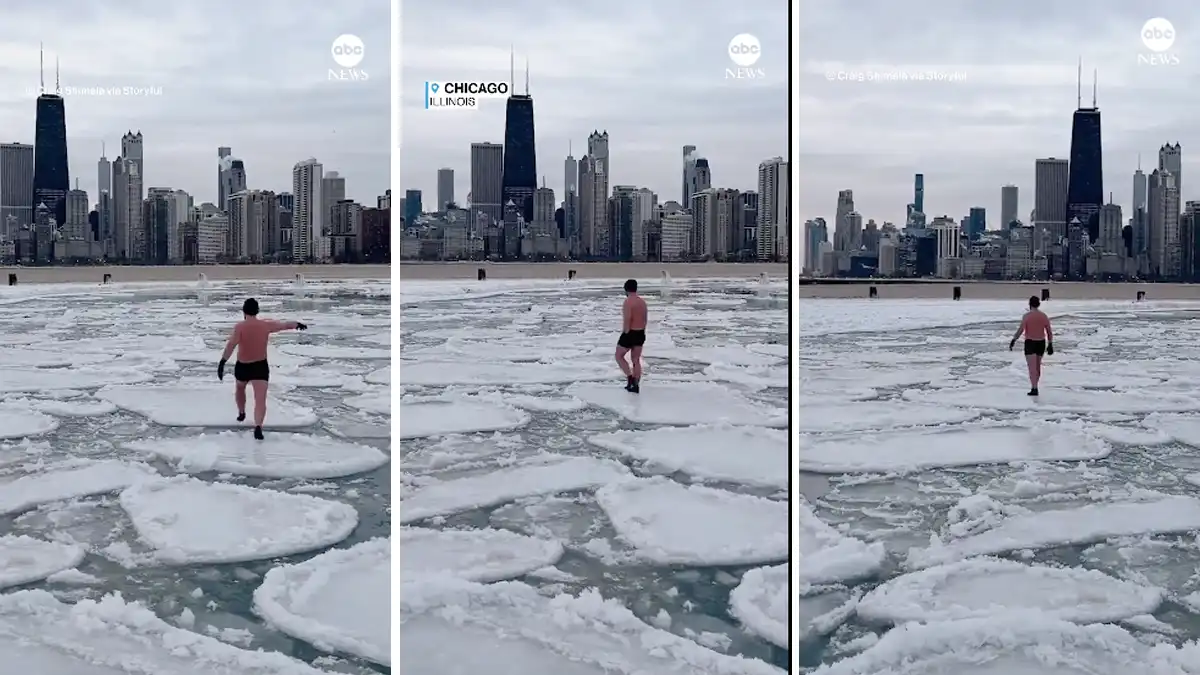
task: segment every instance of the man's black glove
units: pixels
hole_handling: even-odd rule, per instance
[[[307,325],[303,323],[300,322],[296,322],[296,329],[302,331],[307,329]]]
[[[1016,341],[1015,339],[1014,339],[1010,341],[1009,349],[1011,352],[1014,348]]]
[[[1053,343],[1048,343],[1046,353],[1048,355],[1053,355],[1054,353]]]
[[[217,372],[219,380],[223,380],[225,368],[227,361],[223,359],[219,361]]]

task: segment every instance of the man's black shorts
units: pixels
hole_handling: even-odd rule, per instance
[[[1024,343],[1024,355],[1031,355],[1044,356],[1046,352],[1046,348],[1047,344],[1045,340],[1032,340],[1026,339]]]
[[[234,368],[234,374],[235,380],[240,382],[261,381],[269,381],[269,365],[267,360],[246,363],[236,362]]]
[[[632,330],[621,334],[618,340],[618,346],[622,348],[629,349],[636,347],[640,347],[644,345],[646,340],[645,330]]]

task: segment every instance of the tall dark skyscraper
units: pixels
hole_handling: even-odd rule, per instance
[[[1066,218],[1069,224],[1077,217],[1081,224],[1085,225],[1089,236],[1093,242],[1099,238],[1099,211],[1104,202],[1102,166],[1101,115],[1096,103],[1096,89],[1094,80],[1092,105],[1088,108],[1083,108],[1081,90],[1078,96],[1078,107],[1073,116],[1068,181]]]
[[[922,213],[924,213],[924,175],[919,173],[915,174],[914,187],[914,199],[913,206],[915,211]]]
[[[38,205],[45,204],[60,227],[66,223],[66,194],[70,188],[64,100],[60,93],[56,71],[56,94],[41,93],[36,102],[36,123],[34,157],[33,198],[33,209],[37,209]]]
[[[526,222],[532,222],[533,194],[538,186],[537,181],[533,101],[528,89],[528,70],[527,66],[525,94],[510,93],[506,107],[501,203],[506,206],[510,200],[517,206]]]

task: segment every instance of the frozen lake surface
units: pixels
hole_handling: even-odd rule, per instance
[[[417,282],[402,291],[401,460],[403,492],[396,511],[402,525],[401,670],[416,673],[496,673],[502,675],[594,675],[618,673],[779,674],[787,667],[787,320],[785,284],[753,281],[686,281],[661,286],[656,281],[645,289],[651,314],[641,394],[630,394],[613,359],[623,297],[618,282]]]
[[[390,345],[388,283],[356,282],[173,284],[24,286],[0,289],[0,661],[6,670],[44,675],[389,673],[389,410],[354,404],[388,395],[377,353]],[[273,337],[271,394],[264,442],[252,439],[250,422],[237,423],[232,378],[217,382],[215,364],[246,297],[258,297],[265,317],[305,321],[311,329]]]
[[[1022,302],[804,300],[799,359],[806,410],[822,414],[802,417],[800,444],[800,662],[804,671],[823,675],[1016,674],[1200,673],[1200,462],[1200,303],[1168,302],[1050,301],[1043,306],[1054,320],[1055,354],[1046,359],[1039,397],[1032,399],[1022,354],[1007,347],[1024,308]]]

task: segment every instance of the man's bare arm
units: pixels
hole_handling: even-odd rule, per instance
[[[1048,343],[1053,343],[1053,332],[1052,328],[1051,323],[1047,316],[1046,327],[1046,335]]]
[[[632,316],[632,304],[627,300],[623,305],[622,314],[623,318],[622,323],[622,333],[628,333],[630,329]]]
[[[224,349],[221,361],[228,361],[231,357],[238,343],[239,334],[236,326],[230,336]]]
[[[1024,331],[1024,327],[1025,321],[1023,318],[1019,325],[1017,330],[1014,334],[1012,340],[1014,342],[1021,337],[1021,336]]]

